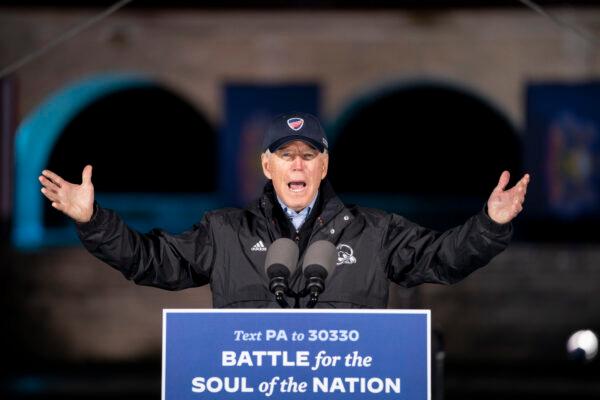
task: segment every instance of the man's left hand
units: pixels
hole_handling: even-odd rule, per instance
[[[491,219],[498,223],[503,224],[512,221],[522,210],[528,183],[530,179],[529,174],[525,174],[517,184],[508,190],[505,190],[510,178],[510,172],[504,171],[501,175],[498,184],[491,193],[487,203],[487,211]]]

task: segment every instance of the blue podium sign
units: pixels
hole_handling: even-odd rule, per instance
[[[313,399],[393,399],[430,400],[430,310],[424,310],[218,310],[163,310],[162,400],[202,399]]]

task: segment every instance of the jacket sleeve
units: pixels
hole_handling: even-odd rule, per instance
[[[76,224],[78,235],[85,248],[98,258],[118,270],[128,279],[138,284],[158,287],[169,290],[179,290],[209,283],[210,277],[215,256],[214,239],[208,216],[190,230],[174,236],[160,229],[154,229],[148,233],[142,234],[128,227],[115,212],[95,204],[95,210],[91,220],[83,224]]]
[[[464,278],[474,271],[488,264],[491,259],[506,248],[512,235],[512,224],[498,224],[487,215],[486,211],[482,210],[463,224],[442,233],[419,226],[396,214],[392,214],[382,244],[386,272],[389,279],[403,286],[409,287],[424,283],[438,283],[449,284],[457,282]]]

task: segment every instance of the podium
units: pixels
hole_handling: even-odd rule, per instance
[[[258,399],[394,399],[431,400],[431,331],[429,310],[261,310],[165,309],[163,315],[162,400],[207,399],[253,400]]]

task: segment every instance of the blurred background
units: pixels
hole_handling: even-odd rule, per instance
[[[243,206],[258,194],[264,182],[258,161],[263,130],[272,117],[281,112],[301,109],[321,116],[331,145],[330,180],[346,202],[397,212],[423,225],[443,231],[481,210],[503,169],[512,171],[512,185],[526,170],[533,176],[524,210],[516,222],[514,243],[488,266],[454,286],[424,285],[410,290],[391,286],[390,308],[430,308],[438,340],[435,399],[600,399],[600,367],[588,334],[567,352],[568,337],[580,330],[600,331],[600,305],[593,302],[600,291],[600,136],[600,5],[592,1],[275,1],[22,1],[0,2],[0,296],[3,313],[0,398],[17,399],[158,399],[160,395],[161,309],[212,307],[209,287],[173,292],[136,286],[86,252],[78,242],[71,222],[50,207],[39,191],[38,174],[46,167],[77,183],[85,164],[92,164],[98,202],[115,210],[142,232],[156,226],[175,232],[188,228],[207,210],[225,206]]]

